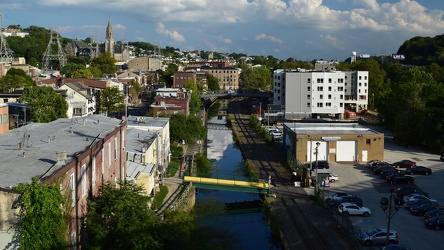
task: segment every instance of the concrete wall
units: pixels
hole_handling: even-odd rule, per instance
[[[17,222],[17,216],[19,212],[19,207],[15,207],[15,203],[16,203],[20,196],[20,194],[6,191],[7,190],[1,190],[0,188],[0,231],[7,231],[11,229]]]

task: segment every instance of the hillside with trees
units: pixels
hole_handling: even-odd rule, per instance
[[[402,44],[398,50],[397,54],[403,54],[406,56],[405,63],[413,65],[422,66],[427,66],[433,63],[437,63],[440,67],[444,67],[444,34],[433,37],[422,37],[418,36],[410,39],[406,41]]]

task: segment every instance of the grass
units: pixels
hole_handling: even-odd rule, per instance
[[[168,193],[168,187],[166,186],[160,186],[160,191],[156,193],[155,197],[154,198],[154,206],[157,208],[159,208],[162,203],[163,205],[163,202],[166,197]]]

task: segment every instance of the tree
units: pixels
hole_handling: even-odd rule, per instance
[[[115,183],[108,182],[100,187],[99,197],[89,202],[88,205],[86,228],[88,234],[87,243],[87,248],[94,249],[162,249],[162,236],[156,234],[159,230],[160,222],[158,218],[155,214],[148,206],[148,197],[144,195],[144,188],[132,182],[125,180],[119,180],[117,188]]]
[[[216,91],[221,89],[220,88],[219,82],[217,78],[211,74],[207,73],[206,76],[207,83],[208,89],[208,90],[212,91]]]
[[[28,87],[24,89],[23,95],[19,98],[19,102],[28,104],[31,109],[31,121],[36,122],[46,123],[62,118],[66,118],[67,116],[68,105],[64,98],[60,94],[56,93],[52,87],[46,86],[35,86],[31,87]]]
[[[23,70],[14,68],[10,68],[4,77],[0,78],[0,93],[7,92],[16,88],[29,87],[33,86],[35,84],[31,77],[24,72]]]
[[[64,75],[68,77],[73,77],[74,73],[77,71],[86,69],[86,66],[81,64],[71,63],[69,63],[63,67],[60,72]],[[91,75],[92,77],[92,74]]]
[[[188,90],[191,94],[190,102],[189,106],[190,114],[196,114],[199,112],[202,105],[202,102],[201,97],[198,90],[197,84],[191,79],[187,79],[187,80],[184,85],[184,88]]]
[[[134,102],[138,97],[141,93],[142,92],[142,88],[138,82],[134,80],[131,80],[130,82],[129,91],[129,95],[131,98],[132,102]]]
[[[106,88],[100,92],[100,108],[102,112],[106,113],[107,116],[114,112],[120,111],[125,109],[125,98],[124,94],[120,91],[118,87],[108,87]]]
[[[271,70],[265,66],[263,65],[259,67],[250,67],[248,66],[244,67],[240,76],[242,83],[242,87],[248,89],[269,90],[271,86],[272,82],[272,77]]]
[[[21,208],[19,216],[19,226],[16,231],[15,237],[19,240],[21,249],[66,249],[68,245],[66,238],[66,223],[67,213],[62,209],[65,203],[65,199],[60,191],[59,185],[53,184],[39,184],[38,178],[34,178],[30,184],[21,184],[15,188],[15,191],[22,193],[20,201]]]
[[[91,67],[97,68],[98,69],[104,74],[115,74],[117,71],[117,66],[115,65],[116,61],[112,56],[110,52],[106,52],[104,53],[99,55],[91,61]]]
[[[187,116],[180,114],[175,114],[170,117],[170,135],[171,141],[176,142],[180,142],[184,140],[188,143],[192,143],[199,139],[204,139],[206,134],[205,128],[198,117],[191,115],[187,117]]]

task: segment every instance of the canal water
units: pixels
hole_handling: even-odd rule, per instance
[[[271,231],[267,224],[265,212],[260,209],[238,210],[225,211],[224,208],[225,203],[229,203],[260,200],[259,194],[252,194],[241,192],[224,191],[203,189],[199,189],[196,196],[196,220],[199,225],[203,225],[207,227],[215,227],[219,230],[226,230],[231,234],[230,238],[236,238],[239,244],[234,249],[280,249],[271,242]],[[214,169],[212,173],[212,178],[244,180],[248,180],[247,174],[243,162],[242,154],[238,148],[237,148],[230,129],[208,129],[207,134],[208,141],[207,146],[207,157],[213,163]],[[213,123],[225,124],[224,120],[216,117],[208,122]]]

